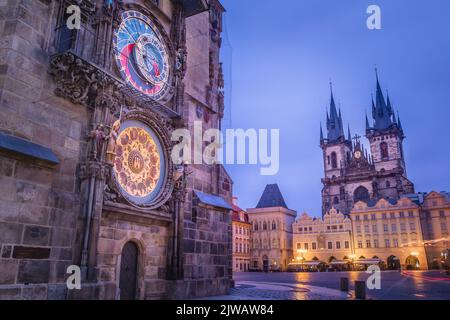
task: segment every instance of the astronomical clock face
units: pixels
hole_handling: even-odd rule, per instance
[[[122,125],[117,139],[116,156],[114,166],[114,175],[121,192],[127,200],[136,205],[144,206],[150,203],[158,194],[164,179],[164,156],[162,150],[161,144],[154,132],[144,123],[133,120],[127,120]]]
[[[127,11],[122,14],[122,22],[117,31],[114,38],[115,58],[119,69],[125,81],[140,92],[156,100],[162,99],[165,95],[170,87],[169,83],[170,69],[168,50],[157,28],[152,21],[141,13],[136,11]]]

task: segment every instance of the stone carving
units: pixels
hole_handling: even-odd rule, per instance
[[[49,73],[55,77],[56,86],[55,93],[58,96],[66,98],[74,103],[88,105],[89,99],[90,97],[95,95],[100,85],[104,85],[107,80],[104,73],[100,70],[85,62],[71,53],[66,53],[56,57],[51,61]]]
[[[96,128],[89,133],[88,137],[91,141],[90,142],[89,159],[97,161],[101,161],[102,154],[104,141],[105,141],[107,137],[106,137],[103,124],[98,124]]]
[[[121,123],[118,119],[112,126],[108,139],[108,142],[106,154],[106,162],[109,164],[113,165],[114,163],[115,158],[116,154],[116,148],[117,144],[116,142]]]

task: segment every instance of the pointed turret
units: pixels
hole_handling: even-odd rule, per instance
[[[367,114],[367,111],[365,116],[366,120],[366,132],[370,132],[371,129]]]
[[[400,117],[398,113],[397,114],[398,121],[398,125],[399,131],[400,129],[403,133],[403,130]]]
[[[321,122],[320,125],[320,143],[323,143],[324,139],[323,131]]]
[[[394,115],[393,109],[391,103],[388,91],[387,93],[387,109],[390,116]]]
[[[345,138],[343,126],[342,114],[339,108],[339,114],[336,107],[336,106],[332,88],[332,84],[330,83],[331,98],[330,99],[330,109],[329,114],[327,113],[327,138],[329,142],[337,141],[341,138]]]
[[[384,130],[389,128],[393,123],[391,119],[392,113],[392,107],[388,96],[388,102],[386,103],[381,87],[378,76],[378,73],[376,69],[376,97],[375,106],[372,98],[372,116],[374,120],[374,130]]]
[[[350,128],[350,124],[348,124],[348,134],[347,132],[348,136],[347,140],[351,142],[352,140],[351,132]]]

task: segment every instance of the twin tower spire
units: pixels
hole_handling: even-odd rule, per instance
[[[388,93],[386,101],[382,91],[377,72],[376,73],[376,100],[374,101],[372,96],[372,124],[370,123],[366,113],[366,134],[374,133],[391,129],[398,129],[402,134],[403,132],[401,122],[399,116],[394,113]],[[346,135],[345,137],[341,109],[337,110],[333,93],[332,84],[330,83],[331,98],[330,103],[330,111],[327,110],[327,119],[326,121],[327,135],[325,139],[321,123],[320,128],[320,142],[323,143],[323,142],[352,141],[350,126],[348,126],[347,138]]]

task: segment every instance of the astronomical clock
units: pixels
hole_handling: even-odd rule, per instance
[[[165,146],[160,134],[155,130],[158,125],[158,121],[146,121],[145,115],[137,118],[128,114],[121,122],[116,139],[115,159],[113,163],[113,179],[121,195],[132,205],[140,207],[148,207],[161,202],[160,197],[169,175],[165,173],[170,170],[167,157],[164,152]],[[126,83],[142,95],[156,101],[164,100],[168,96],[171,86],[172,61],[170,57],[168,45],[158,27],[149,17],[138,11],[130,10],[122,13],[121,22],[115,33],[113,41],[115,59],[119,72]]]
[[[128,120],[122,123],[117,140],[116,154],[113,173],[117,184],[123,196],[130,202],[135,205],[144,206],[150,204],[158,194],[165,179],[165,165],[166,161],[161,144],[160,140],[152,129],[144,123],[136,120]]]
[[[157,27],[150,18],[137,11],[131,10],[125,11],[122,15],[122,21],[114,37],[114,43],[115,59],[120,72],[124,80],[135,89],[141,93],[155,100],[159,100],[163,99],[170,89],[171,67],[167,44],[165,43],[161,34]]]

